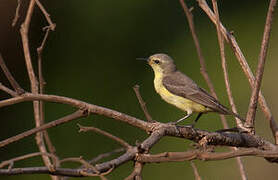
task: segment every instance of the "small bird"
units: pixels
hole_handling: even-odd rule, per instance
[[[194,81],[184,74],[177,69],[172,58],[166,54],[155,54],[147,58],[136,58],[139,60],[146,60],[148,64],[152,67],[155,76],[154,81],[154,85],[156,92],[160,95],[162,99],[171,104],[175,106],[183,111],[187,112],[186,116],[176,121],[175,124],[180,122],[191,116],[194,112],[199,113],[194,122],[192,126],[196,123],[203,113],[214,112],[226,115],[231,115],[235,116],[241,120],[244,121],[239,115],[233,112],[223,105],[205,90],[199,87]]]

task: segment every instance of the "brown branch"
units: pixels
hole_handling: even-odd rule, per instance
[[[2,168],[8,165],[9,165],[9,169],[11,169],[13,165],[16,161],[18,161],[26,159],[33,157],[43,155],[41,154],[51,157],[53,159],[54,165],[51,169],[53,172],[55,168],[58,163],[58,159],[53,155],[48,153],[34,152],[36,153],[32,153],[21,156],[14,158],[13,158],[9,160],[2,161],[0,164],[0,168]]]
[[[19,95],[23,93],[24,93],[24,91],[19,85],[12,75],[7,67],[3,58],[0,52],[0,65],[5,75],[9,81],[11,85],[17,93]]]
[[[131,147],[131,145],[130,145],[125,141],[124,140],[109,133],[98,128],[94,127],[89,127],[81,126],[79,123],[78,125],[80,129],[79,132],[82,132],[93,131],[97,133],[101,134],[115,141],[127,149]]]
[[[43,94],[44,95],[39,94],[25,93],[23,95],[5,100],[1,101],[0,102],[0,107],[8,106],[22,102],[38,100],[53,102],[70,105],[71,106],[80,109],[88,110],[91,113],[93,113],[106,116],[107,117],[113,118],[120,121],[125,122],[133,126],[137,127],[146,131],[150,131],[151,127],[149,123],[117,111],[112,110],[107,108],[91,104],[81,101],[66,97],[53,95],[49,95]]]
[[[148,111],[148,108],[147,110],[146,104],[140,94],[139,88],[141,87],[139,85],[135,85],[133,88],[135,92],[137,98],[141,107],[141,108],[143,111],[148,122],[155,122],[152,118]]]
[[[21,102],[28,101],[41,100],[60,103],[67,104],[80,109],[85,108],[84,112],[86,116],[88,112],[106,116],[121,121],[149,132],[153,132],[151,136],[156,136],[156,138],[148,140],[141,144],[140,148],[147,152],[149,150],[144,147],[146,146],[150,146],[150,144],[155,144],[161,138],[166,135],[189,139],[195,142],[204,144],[213,145],[220,145],[240,147],[261,147],[265,149],[273,148],[274,145],[264,140],[257,136],[245,134],[245,133],[224,133],[218,132],[210,133],[206,131],[195,129],[188,127],[176,126],[168,124],[158,123],[160,122],[153,123],[149,123],[138,119],[120,112],[116,111],[110,109],[76,100],[69,98],[59,96],[34,94],[27,93],[23,95],[25,96],[20,96],[6,100],[0,102],[0,107],[1,107]],[[44,130],[50,127],[52,127],[58,122],[50,122],[40,127],[29,130],[28,135]],[[0,142],[0,148],[8,144],[16,141],[25,137],[27,134],[24,134],[24,136],[20,135],[15,136]],[[82,112],[80,116],[76,111],[77,117],[82,117]]]
[[[108,180],[95,168],[97,167],[95,167],[83,159],[83,157],[80,157],[76,158],[66,158],[60,161],[60,163],[69,162],[77,162],[83,165],[86,169],[90,169],[94,171],[95,172],[97,173],[86,173],[84,170],[82,173],[83,175],[90,176],[98,176],[103,180]]]
[[[50,29],[49,26],[46,28],[43,29],[46,30],[45,34],[40,46],[37,48],[38,62],[38,66],[39,84],[39,93],[42,94],[44,93],[44,90],[46,82],[45,81],[43,77],[42,62],[42,53],[47,39],[49,34]],[[47,131],[43,131],[43,136],[47,145],[48,148],[50,152],[51,153],[55,155],[56,155],[56,150],[53,144],[52,143]],[[39,101],[39,105],[40,117],[41,124],[44,124],[45,122],[44,104],[43,101]]]
[[[5,86],[1,83],[0,84],[0,90],[1,90],[9,94],[14,97],[18,96],[18,94],[12,90]]]
[[[193,170],[195,178],[195,180],[202,180],[201,176],[199,174],[196,166],[194,162],[192,161],[190,161],[190,164]]]
[[[0,142],[0,148],[24,138],[29,136],[38,132],[40,132],[49,128],[54,127],[59,125],[76,119],[79,118],[86,116],[86,113],[82,112],[84,111],[77,111],[71,114],[54,121],[50,122],[38,127],[32,129],[24,132],[15,136],[8,138]]]
[[[12,23],[13,28],[16,24],[19,18],[20,17],[19,12],[21,5],[21,0],[18,0],[18,1],[15,14],[14,18],[12,22]]]
[[[94,158],[88,161],[86,161],[90,164],[94,164],[100,160],[104,158],[108,157],[116,153],[122,152],[126,150],[123,148],[119,148],[117,149],[116,149],[110,152],[101,154]],[[70,177],[64,177],[61,179],[66,180]],[[83,165],[78,168],[81,169],[85,167],[84,165]]]
[[[211,94],[217,99],[218,99],[214,87],[210,78],[207,72],[206,67],[205,60],[201,50],[199,42],[195,29],[194,21],[193,20],[193,16],[191,12],[188,8],[186,4],[185,5],[184,0],[180,0],[180,3],[184,11],[188,21],[190,29],[194,42],[196,48],[200,63],[200,71],[206,82],[209,87]],[[228,125],[226,119],[224,115],[220,114],[221,121],[223,125],[223,126],[226,130],[228,127]]]
[[[129,176],[124,179],[125,180],[142,180],[142,175],[141,175],[144,164],[140,162],[135,162],[134,166],[134,170],[133,171]]]
[[[110,156],[116,153],[123,152],[126,150],[123,148],[119,148],[114,150],[113,151],[101,154],[87,162],[91,163],[89,164],[94,164],[102,159]]]
[[[241,156],[246,156],[267,157],[278,157],[278,153],[277,149],[273,151],[265,151],[254,148],[248,148],[250,149],[231,150],[233,151],[225,152],[210,152],[198,150],[191,150],[184,152],[166,152],[158,154],[150,155],[152,154],[139,154],[136,158],[136,160],[140,162],[147,163],[176,162],[189,161],[197,159],[199,160],[206,161],[219,160],[223,160]]]
[[[246,76],[248,80],[251,87],[253,87],[255,80],[255,78],[239,46],[238,45],[236,40],[234,36],[226,30],[226,28],[221,24],[220,23],[221,31],[221,32],[227,42],[228,42],[232,49],[242,68],[242,69]],[[260,91],[259,93],[259,102],[262,110],[269,121],[272,132],[275,139],[276,144],[278,144],[278,126],[274,119],[274,118],[270,110],[262,93]],[[199,4],[199,5],[208,16],[213,23],[216,24],[216,18],[214,14],[208,5],[205,0],[197,0]]]
[[[231,107],[232,107],[232,111],[235,113],[237,113],[237,111],[233,98],[229,80],[227,68],[225,55],[224,40],[222,35],[221,32],[220,20],[218,10],[217,2],[216,0],[212,0],[214,10],[216,19],[216,25],[218,40],[219,45],[222,64],[222,67],[224,75],[225,84],[227,91],[227,93]],[[243,128],[243,124],[242,124],[241,120],[236,117],[235,116],[237,127],[239,127]]]
[[[26,17],[20,29],[21,37],[23,46],[25,61],[29,78],[31,86],[31,92],[35,94],[38,94],[38,84],[33,68],[32,63],[29,46],[29,40],[28,36],[31,19],[33,13],[36,0],[30,0],[29,6],[26,15]],[[42,125],[40,115],[39,102],[37,101],[33,101],[34,116],[36,127],[40,127]],[[36,136],[36,142],[39,149],[41,153],[47,153],[47,150],[45,146],[43,137],[43,133],[39,132]],[[49,157],[42,155],[42,158],[45,165],[50,168],[52,166]],[[59,178],[52,176],[50,177],[54,180],[56,180]]]
[[[220,51],[221,58],[222,62],[222,67],[224,75],[225,84],[227,91],[228,96],[230,104],[234,113],[237,113],[237,111],[233,98],[229,80],[226,62],[225,53],[224,41],[223,37],[221,33],[220,24],[220,19],[218,9],[217,0],[212,0],[213,7],[216,19],[216,25],[218,40]],[[240,157],[236,157],[236,160],[239,167],[241,177],[243,180],[247,180],[247,176],[245,171],[244,168],[243,163]],[[239,128],[246,130],[246,128],[244,128],[242,121],[236,117],[235,116],[237,127],[241,127]],[[232,148],[235,149],[236,151],[236,148]]]
[[[39,0],[35,0],[36,2],[36,3],[40,9],[41,11],[44,15],[49,25],[49,29],[53,31],[55,30],[56,24],[52,22],[52,21],[49,14],[48,13],[44,7]]]
[[[256,76],[250,100],[248,112],[246,117],[246,121],[245,125],[252,128],[253,130],[255,127],[255,118],[258,100],[259,93],[261,85],[264,69],[269,42],[270,35],[271,31],[271,27],[273,19],[274,11],[276,4],[277,0],[271,0],[270,2],[266,20],[263,37],[261,45],[261,49],[259,57],[259,59],[256,72]]]

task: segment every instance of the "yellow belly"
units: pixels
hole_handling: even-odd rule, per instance
[[[203,113],[211,111],[210,109],[200,104],[194,102],[188,99],[184,98],[180,96],[175,95],[168,91],[162,84],[162,77],[156,75],[155,77],[154,84],[156,92],[162,97],[162,99],[171,104],[182,110],[188,112],[186,113],[195,112],[203,112]]]

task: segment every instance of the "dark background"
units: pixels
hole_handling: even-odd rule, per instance
[[[136,57],[147,57],[155,53],[167,53],[174,58],[179,69],[197,82],[201,87],[208,89],[206,84],[199,71],[200,67],[196,51],[184,13],[178,1],[163,0],[157,1],[142,0],[138,1],[121,0],[117,1],[93,0],[65,0],[55,1],[41,1],[57,25],[55,32],[50,33],[43,54],[43,70],[46,83],[46,93],[70,97],[123,112],[141,119],[145,119],[132,88],[135,84],[139,84],[141,93],[153,118],[162,122],[174,121],[182,117],[184,113],[161,100],[154,90],[153,85],[153,72],[144,62],[136,61]],[[128,125],[102,116],[92,115],[90,117],[77,120],[48,130],[60,158],[83,156],[86,160],[119,147],[119,145],[107,138],[91,132],[85,133],[78,133],[77,123],[98,127],[124,139],[131,144],[144,140],[147,136],[144,132]],[[269,1],[236,0],[234,1],[219,1],[219,9],[222,22],[229,30],[233,30],[239,44],[254,73],[256,67],[267,9]],[[17,3],[16,0],[0,0],[0,50],[10,70],[24,89],[29,90],[30,86],[24,59],[19,31],[29,1],[22,1],[24,7],[20,9],[21,18],[14,29],[11,25]],[[228,105],[228,100],[224,83],[216,31],[214,26],[200,9],[195,1],[188,1],[188,6],[194,6],[193,14],[195,19],[196,29],[205,58],[208,72],[214,84],[218,95],[222,103]],[[0,136],[1,140],[33,128],[34,124],[31,102],[0,108],[1,125],[0,130]],[[275,117],[278,117],[277,109],[277,77],[278,37],[277,11],[274,21],[262,88],[266,99]],[[226,47],[226,55],[233,94],[240,115],[245,116],[249,104],[250,90],[248,82],[230,48]],[[174,163],[148,164],[143,169],[143,179],[195,179],[189,162]],[[239,172],[235,159],[209,162],[195,161],[201,176],[205,179],[240,179]],[[244,157],[243,162],[249,179],[274,179],[278,176],[277,165],[266,162],[263,158],[249,157]],[[34,67],[37,73],[37,62],[36,49],[39,45],[44,35],[41,29],[48,24],[37,6],[32,19],[29,35],[30,45]],[[39,151],[32,136],[0,149],[0,161],[25,154]],[[152,153],[156,153],[168,151],[185,151],[191,148],[190,141],[168,137],[164,139],[152,148]],[[74,111],[72,107],[47,102],[45,106],[46,122],[52,121]],[[213,113],[203,116],[197,124],[197,128],[213,131],[222,128],[218,115]],[[257,134],[274,141],[265,119],[259,109],[256,120]],[[118,168],[107,177],[111,179],[122,179],[130,174],[134,165],[130,162]],[[42,161],[39,157],[15,163],[15,167],[42,166]],[[21,175],[8,177],[0,176],[0,179],[49,179],[48,175]],[[4,85],[10,86],[1,71],[0,80]],[[0,100],[8,98],[6,94],[0,92]],[[234,120],[229,116],[229,125],[234,127]],[[194,116],[183,123],[188,124],[192,122]],[[72,162],[64,167],[77,167]]]

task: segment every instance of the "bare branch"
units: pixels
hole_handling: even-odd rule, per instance
[[[242,68],[248,80],[251,87],[253,87],[255,80],[255,78],[239,46],[238,45],[236,40],[234,36],[226,30],[226,28],[221,24],[220,23],[221,31],[221,32],[225,39],[230,45]],[[259,93],[259,102],[262,110],[269,121],[272,132],[275,139],[276,144],[278,144],[278,126],[274,119],[272,114],[270,110],[262,93],[260,91]],[[208,16],[215,25],[216,23],[216,18],[214,14],[208,5],[205,0],[197,0],[199,4],[199,5]]]
[[[79,132],[82,132],[93,131],[97,133],[101,134],[117,142],[121,145],[127,149],[131,147],[131,145],[130,145],[125,141],[124,140],[109,133],[98,128],[94,127],[89,127],[81,126],[79,123],[78,125],[80,129]]]
[[[193,16],[191,12],[188,8],[186,4],[185,5],[184,0],[180,0],[180,3],[183,8],[184,11],[188,21],[190,29],[194,42],[196,48],[200,63],[200,71],[206,82],[209,87],[211,94],[217,99],[218,99],[214,87],[210,78],[207,72],[206,67],[205,60],[200,47],[199,41],[197,35],[195,31],[195,27],[193,19]],[[225,116],[221,114],[219,114],[224,128],[227,129],[228,127],[228,125]]]
[[[14,89],[17,93],[19,95],[23,93],[24,93],[24,91],[19,85],[12,75],[7,67],[3,58],[0,52],[0,65],[5,75]]]
[[[49,25],[50,30],[54,31],[56,26],[56,24],[52,22],[52,21],[49,14],[48,14],[46,10],[39,0],[35,0],[36,2],[36,3],[44,15]]]
[[[14,97],[18,96],[18,94],[5,86],[1,83],[0,84],[0,90],[1,90],[9,94]]]
[[[222,67],[224,75],[226,90],[227,88],[227,92],[229,99],[230,104],[234,113],[237,113],[237,111],[233,98],[229,80],[226,62],[225,54],[224,39],[221,33],[221,29],[220,23],[221,25],[218,9],[217,0],[212,0],[213,6],[214,11],[216,19],[216,25],[218,40],[220,51],[221,58],[222,62]],[[247,180],[247,176],[245,171],[244,168],[242,161],[240,157],[236,157],[236,160],[239,167],[240,173],[242,180]],[[242,121],[236,117],[235,116],[237,127],[241,127],[239,128],[246,130],[246,128],[244,128]],[[236,151],[236,148],[232,148],[235,149]]]
[[[255,128],[254,123],[255,125],[255,117],[257,106],[259,93],[264,70],[264,67],[266,59],[267,51],[269,43],[269,39],[270,35],[272,22],[274,13],[275,5],[276,7],[276,0],[271,0],[270,2],[266,20],[263,37],[261,45],[261,49],[259,57],[259,61],[257,66],[255,82],[254,83],[253,90],[251,96],[249,105],[249,109],[246,118],[246,124],[244,124],[248,127],[250,127],[253,129]]]
[[[103,158],[108,157],[116,153],[122,152],[126,150],[123,148],[120,148],[116,149],[110,152],[101,154],[87,162],[90,164],[94,164]],[[61,179],[66,180],[70,177],[64,177]],[[85,167],[84,165],[83,165],[78,168],[81,169]]]
[[[31,58],[29,46],[29,40],[28,36],[31,19],[33,13],[36,0],[30,0],[29,6],[26,15],[26,17],[20,29],[21,37],[24,51],[25,61],[29,78],[31,86],[31,92],[35,94],[38,94],[38,83],[34,72],[32,63]],[[36,127],[40,127],[42,124],[40,116],[39,102],[37,101],[33,101],[34,116]],[[41,153],[47,153],[47,150],[44,143],[43,134],[42,132],[38,132],[36,136],[36,142],[39,149]],[[50,168],[52,166],[51,163],[50,159],[46,156],[42,155],[42,158],[45,165]],[[59,178],[52,176],[50,177],[54,180],[56,180]]]
[[[97,167],[95,167],[83,159],[83,157],[78,157],[80,158],[67,158],[60,161],[60,163],[69,162],[77,162],[82,164],[86,169],[90,169],[94,171],[95,172],[97,173],[88,173],[84,171],[82,173],[83,175],[90,176],[99,176],[102,180],[106,180],[106,178],[95,168]]]
[[[42,153],[40,152],[34,152],[36,153],[32,153],[21,156],[15,158],[9,159],[11,160],[2,161],[0,164],[0,168],[4,168],[3,167],[8,165],[10,164],[14,164],[14,162],[26,159],[37,156],[42,155]],[[54,157],[53,155],[48,153],[44,153],[44,155],[51,157],[53,160],[54,158],[54,163],[57,164],[58,160],[55,155]],[[55,166],[51,169],[54,171]]]
[[[160,122],[153,123],[149,123],[119,112],[106,108],[65,97],[60,96],[33,94],[27,93],[22,96],[17,97],[2,101],[0,101],[0,107],[4,105],[9,105],[25,101],[41,100],[66,104],[79,108],[85,107],[85,116],[89,112],[97,114],[106,116],[124,122],[141,129],[149,132],[153,132],[152,135],[153,138],[148,139],[141,144],[140,148],[147,152],[149,150],[144,147],[146,146],[148,147],[158,142],[160,138],[166,135],[184,138],[203,144],[214,145],[220,145],[240,147],[262,147],[266,149],[273,148],[274,145],[264,140],[257,136],[245,134],[245,133],[223,133],[218,132],[210,133],[206,131],[195,129],[188,127],[176,126],[168,124],[158,123]],[[51,122],[34,129],[27,131],[29,135],[44,130],[57,124],[61,124],[64,120],[59,121]],[[22,134],[15,136],[0,142],[0,148],[10,143],[14,142],[27,136],[24,132],[24,137]],[[76,118],[82,117],[82,113],[75,112]]]
[[[265,151],[254,148],[250,148],[246,149],[234,150],[227,152],[210,152],[198,150],[191,150],[184,152],[166,152],[158,154],[150,155],[152,154],[139,154],[136,158],[137,161],[147,163],[176,162],[189,161],[197,159],[199,160],[206,161],[217,160],[221,160],[228,159],[241,156],[247,156],[268,157],[278,157],[278,152],[277,150],[273,151]]]
[[[193,171],[195,176],[195,180],[202,180],[201,176],[199,174],[196,166],[194,162],[192,161],[190,161],[190,164],[193,169]]]
[[[24,138],[29,136],[38,132],[40,132],[49,128],[54,127],[59,125],[70,121],[78,118],[86,116],[86,115],[83,111],[79,111],[79,110],[71,114],[54,121],[47,123],[43,125],[30,130],[29,130],[17,135],[10,138],[8,138],[0,142],[0,148]]]
[[[14,18],[12,22],[12,23],[13,28],[16,24],[19,18],[20,17],[19,12],[21,5],[21,0],[18,0],[18,4],[17,5],[15,14]]]
[[[140,162],[135,162],[134,166],[134,170],[133,171],[129,176],[124,179],[126,180],[142,180],[142,175],[141,175],[144,164]]]
[[[119,120],[123,122],[125,122],[133,126],[137,127],[146,131],[150,131],[152,129],[151,128],[150,124],[146,122],[136,118],[117,111],[113,110],[103,107],[91,104],[81,101],[66,97],[60,96],[50,95],[42,94],[44,95],[39,94],[25,93],[23,95],[5,100],[1,101],[0,102],[0,107],[2,107],[27,101],[42,100],[46,101],[53,102],[70,105],[71,106],[80,109],[88,110],[90,113],[94,113]]]
[[[140,94],[139,88],[141,87],[139,85],[135,85],[133,88],[135,92],[137,98],[141,107],[141,108],[143,111],[148,122],[155,122],[152,118],[148,111],[148,108],[147,110],[146,104]]]
[[[101,154],[87,162],[91,163],[89,164],[94,164],[102,159],[110,156],[116,153],[123,152],[126,150],[123,148],[119,148],[114,150],[113,151]]]

